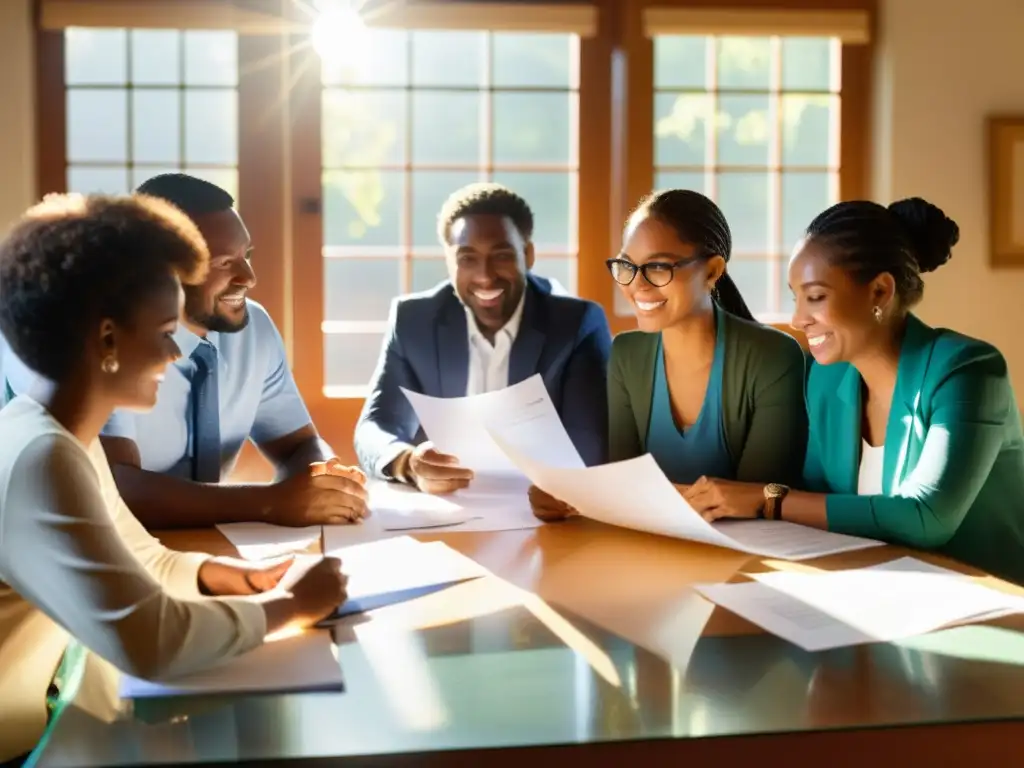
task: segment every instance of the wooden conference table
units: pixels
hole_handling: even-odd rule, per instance
[[[107,723],[69,707],[42,753],[41,766],[70,766],[244,763],[304,765],[516,765],[581,759],[588,765],[662,765],[683,757],[723,765],[1014,765],[1024,734],[1024,618],[1016,617],[980,626],[967,626],[899,643],[808,653],[702,601],[690,588],[693,583],[742,579],[744,573],[774,568],[836,569],[885,561],[908,553],[890,546],[798,564],[758,559],[720,549],[623,530],[580,519],[535,530],[416,536],[425,541],[442,540],[497,574],[344,622],[334,634],[347,688],[343,694],[308,694],[138,702],[130,715]],[[233,548],[216,530],[171,532],[161,537],[170,547],[233,554]]]

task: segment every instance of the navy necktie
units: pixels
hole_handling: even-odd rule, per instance
[[[194,368],[191,384],[192,428],[193,453],[192,460],[193,479],[198,482],[219,483],[221,466],[220,459],[219,402],[217,371],[217,349],[207,341],[201,341],[191,356]]]

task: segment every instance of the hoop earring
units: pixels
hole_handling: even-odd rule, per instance
[[[883,320],[883,311],[881,307],[876,305],[872,311],[873,316],[876,322],[880,324]]]
[[[102,372],[109,375],[116,374],[119,369],[119,363],[116,357],[112,354],[111,354],[102,359],[100,367]]]

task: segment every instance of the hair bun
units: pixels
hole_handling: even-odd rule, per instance
[[[919,197],[896,201],[888,206],[888,210],[902,223],[914,249],[920,272],[931,272],[946,263],[952,256],[951,251],[959,239],[959,228],[955,221],[950,218],[937,206]]]

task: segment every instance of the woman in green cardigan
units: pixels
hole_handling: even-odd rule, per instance
[[[640,330],[618,335],[613,342],[608,379],[610,460],[619,461],[650,453],[671,481],[683,487],[705,474],[756,482],[799,477],[806,438],[806,416],[803,404],[804,357],[795,339],[755,321],[726,269],[732,246],[730,228],[721,210],[707,197],[689,190],[667,190],[645,198],[627,222],[621,254],[607,262],[611,274],[636,313]],[[549,521],[572,514],[568,507],[537,489],[531,489],[531,501],[538,516]]]
[[[797,299],[793,326],[806,333],[813,359],[806,386],[810,431],[804,474],[805,492],[794,491],[702,478],[683,495],[707,518],[765,516],[922,549],[931,549],[1014,581],[1024,580],[1024,444],[1019,412],[1003,356],[991,345],[947,330],[928,327],[909,311],[923,296],[922,274],[945,264],[959,236],[957,225],[935,206],[915,197],[886,207],[866,201],[843,202],[823,212],[811,223],[789,266],[789,281]]]

